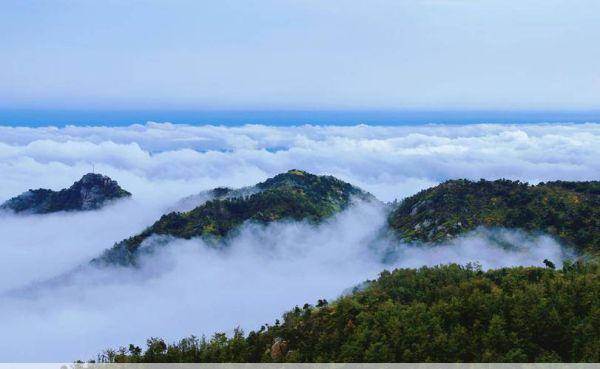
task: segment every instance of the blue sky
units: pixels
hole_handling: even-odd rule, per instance
[[[7,0],[0,3],[0,109],[149,109],[174,110],[231,109],[525,109],[600,110],[600,2],[591,0],[529,0],[442,0],[302,1],[298,0],[138,1],[39,1]]]

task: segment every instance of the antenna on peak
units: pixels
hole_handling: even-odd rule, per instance
[[[92,164],[92,173],[95,173],[95,164]]]

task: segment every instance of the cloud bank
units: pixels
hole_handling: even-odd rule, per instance
[[[0,127],[0,170],[3,174],[0,190],[0,199],[6,199],[30,187],[50,187],[55,189],[67,186],[95,165],[96,170],[115,178],[137,197],[146,201],[166,199],[164,203],[217,186],[247,186],[290,168],[298,168],[321,174],[332,174],[362,187],[384,200],[400,198],[450,178],[493,179],[501,177],[535,182],[558,179],[575,180],[597,179],[600,171],[600,124],[477,125],[457,126],[440,125],[385,127],[361,126],[348,127],[322,126],[275,127],[255,125],[237,127],[195,126],[150,123],[125,127],[48,127],[44,128]]]
[[[389,268],[477,261],[487,268],[511,265],[539,265],[545,257],[560,264],[566,252],[549,237],[532,237],[504,230],[481,230],[438,248],[418,248],[377,238],[386,218],[383,208],[360,205],[315,228],[303,223],[275,224],[265,228],[248,224],[225,252],[206,247],[201,240],[175,241],[144,258],[141,270],[85,268],[73,277],[50,287],[22,291],[33,283],[55,278],[84,263],[112,244],[143,229],[183,197],[218,186],[240,187],[254,184],[293,167],[320,174],[332,174],[372,192],[382,200],[399,199],[450,178],[493,179],[501,177],[529,181],[598,179],[600,171],[600,124],[505,125],[370,127],[303,126],[282,128],[253,125],[240,127],[192,126],[153,123],[126,127],[83,127],[47,128],[0,127],[0,202],[31,188],[44,187],[58,189],[69,186],[92,168],[110,176],[133,194],[133,198],[94,212],[26,216],[0,215],[0,325],[6,333],[0,337],[0,361],[66,361],[91,358],[104,348],[132,342],[140,345],[151,335],[174,339],[191,334],[211,334],[218,330],[228,331],[238,325],[250,330],[275,319],[286,309],[322,298],[334,299],[344,290]],[[507,241],[513,248],[502,247]]]

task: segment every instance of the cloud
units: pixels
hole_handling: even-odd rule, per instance
[[[600,124],[507,125],[355,127],[318,126],[274,127],[251,125],[238,127],[196,126],[151,123],[124,127],[0,127],[0,202],[31,188],[45,187],[56,189],[67,187],[95,166],[95,170],[116,179],[122,187],[133,193],[133,198],[94,212],[53,214],[42,216],[0,215],[0,325],[7,334],[0,338],[0,361],[30,361],[87,359],[106,347],[133,342],[143,345],[143,339],[154,335],[174,339],[190,334],[210,334],[216,330],[228,330],[238,325],[251,330],[275,319],[286,309],[322,298],[334,298],[347,288],[375,276],[384,268],[453,262],[479,261],[485,268],[509,265],[538,264],[545,258],[560,262],[565,253],[550,237],[532,237],[504,230],[480,230],[443,247],[421,248],[378,239],[386,214],[380,207],[358,206],[315,229],[304,223],[277,224],[267,227],[247,225],[225,252],[209,248],[199,240],[175,240],[144,259],[141,270],[87,268],[64,281],[60,277],[122,239],[138,232],[183,198],[217,186],[249,186],[293,167],[321,174],[332,174],[370,191],[383,200],[399,199],[450,178],[493,179],[502,177],[529,181],[598,179],[600,172]],[[23,292],[28,284],[58,277],[60,283]],[[516,246],[511,249],[502,248],[504,241]]]
[[[384,200],[404,197],[449,178],[493,179],[501,177],[535,182],[558,179],[575,180],[597,179],[600,172],[600,124],[477,125],[457,126],[440,125],[383,127],[361,126],[347,127],[325,126],[274,127],[255,125],[236,127],[182,125],[150,123],[125,127],[86,127],[44,128],[0,127],[0,169],[3,174],[0,190],[0,199],[11,197],[30,187],[64,187],[92,168],[114,177],[141,199],[168,198],[168,201],[217,186],[247,186],[290,168],[299,168],[322,174],[332,174],[365,188]]]
[[[141,231],[149,223],[161,216],[161,208],[131,200],[123,200],[97,211],[74,213],[57,213],[42,215],[11,215],[7,213],[0,213],[1,254],[0,267],[2,274],[0,281],[0,293],[24,286],[37,281],[42,281],[60,274],[90,260],[118,240],[128,237]]]

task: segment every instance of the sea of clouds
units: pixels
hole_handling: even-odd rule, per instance
[[[292,168],[334,175],[370,191],[383,201],[400,199],[450,178],[506,178],[530,181],[598,179],[600,172],[600,124],[424,126],[381,127],[362,126],[348,127],[304,126],[286,128],[252,125],[239,127],[191,126],[152,123],[126,127],[0,127],[0,202],[31,188],[42,187],[56,189],[67,187],[92,168],[117,180],[134,197],[94,212],[20,216],[5,214],[0,217],[0,327],[0,361],[67,361],[92,358],[102,349],[130,343],[143,344],[145,337],[160,336],[172,340],[191,334],[211,334],[216,331],[230,331],[237,326],[252,330],[279,317],[284,310],[323,298],[332,299],[354,285],[377,276],[382,269],[456,262],[479,262],[485,268],[515,265],[539,265],[545,257],[558,263],[570,253],[547,236],[531,236],[508,230],[479,230],[439,247],[420,248],[380,238],[386,215],[383,206],[360,204],[317,227],[302,223],[284,223],[261,227],[247,224],[226,250],[209,249],[201,240],[175,240],[144,257],[139,269],[109,268],[95,269],[86,263],[116,242],[142,230],[184,197],[218,186],[245,187]]]

